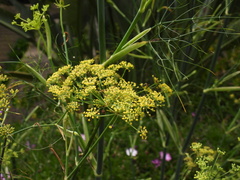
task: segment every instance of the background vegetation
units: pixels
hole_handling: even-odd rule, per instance
[[[96,175],[96,154],[100,150],[94,147],[88,157],[78,166],[85,154],[83,144],[87,145],[93,132],[93,138],[97,143],[99,135],[94,134],[97,121],[89,122],[81,119],[81,109],[67,116],[72,123],[68,128],[55,126],[65,118],[62,104],[49,93],[45,81],[59,68],[68,64],[73,66],[78,64],[84,60],[93,58],[96,64],[105,63],[114,56],[115,62],[128,61],[136,67],[129,72],[125,72],[123,78],[138,84],[142,83],[153,84],[152,75],[160,79],[173,90],[173,94],[166,99],[165,105],[143,119],[138,125],[144,125],[148,130],[148,140],[142,140],[136,130],[132,128],[121,120],[104,134],[103,179],[194,179],[239,179],[239,167],[234,165],[239,163],[239,119],[240,115],[239,76],[239,29],[240,25],[239,14],[239,2],[235,0],[206,0],[178,1],[162,0],[122,1],[115,0],[99,1],[60,0],[56,1],[36,1],[22,2],[11,0],[0,3],[7,5],[14,6],[23,19],[33,18],[33,11],[28,7],[39,2],[39,7],[36,11],[45,15],[39,17],[42,23],[39,29],[27,29],[11,24],[16,14],[2,9],[0,14],[1,24],[18,33],[22,38],[18,40],[9,55],[9,60],[1,63],[2,73],[8,76],[8,81],[3,81],[7,88],[2,94],[13,88],[20,91],[13,97],[8,96],[12,108],[3,107],[0,114],[2,119],[1,130],[8,124],[15,128],[14,132],[9,132],[1,136],[1,172],[3,177],[7,179],[86,179],[101,178]],[[138,154],[130,154],[125,151],[130,149],[136,150]],[[30,58],[27,54],[36,50],[35,56]],[[67,130],[79,134],[72,137]],[[47,3],[49,8],[46,12],[42,9]],[[18,17],[15,24],[21,23]],[[132,47],[131,52],[125,49]],[[86,139],[80,138],[81,133]],[[205,161],[205,167],[200,166]],[[116,56],[119,51],[122,55]],[[135,37],[135,41],[129,41]]]

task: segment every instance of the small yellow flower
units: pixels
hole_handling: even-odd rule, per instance
[[[84,113],[84,116],[90,118],[88,119],[99,118],[100,113],[98,109],[96,108],[91,108],[87,109]]]
[[[202,147],[202,144],[197,142],[193,142],[190,147],[192,147],[190,148],[194,151],[197,150]]]
[[[233,98],[234,100],[235,96],[234,94],[230,94],[229,96],[232,100]]]
[[[144,127],[140,126],[140,130],[137,132],[139,133],[141,138],[144,140],[148,139],[147,138],[147,134],[148,132],[145,126]]]
[[[79,106],[78,102],[75,102],[73,101],[67,104],[67,109],[70,111],[76,111],[79,107]]]
[[[8,88],[4,83],[1,83],[8,80],[7,76],[6,75],[0,74],[0,120],[2,120],[1,116],[5,110],[6,111],[10,106],[9,107],[10,101],[18,92],[18,91],[19,90],[15,89],[16,90]],[[1,71],[1,66],[0,69]]]
[[[186,154],[186,158],[185,156],[184,160],[189,170],[190,169],[191,169],[197,166],[193,161],[193,160],[187,152]]]
[[[158,87],[165,93],[169,95],[173,94],[172,93],[172,89],[165,83],[161,84],[160,83]]]
[[[13,133],[15,128],[13,126],[12,128],[10,124],[5,124],[1,126],[0,129],[0,137],[6,137],[10,135],[12,133]]]

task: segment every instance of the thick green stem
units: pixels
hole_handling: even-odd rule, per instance
[[[97,165],[96,176],[96,180],[101,180],[102,178],[102,173],[103,163],[104,147],[104,138],[101,138],[98,143],[97,156]],[[99,136],[100,136],[104,130],[104,120],[102,117],[100,120],[99,133],[98,132]]]
[[[98,37],[99,43],[100,62],[101,63],[105,61],[106,59],[106,50],[105,33],[105,1],[103,0],[98,0],[97,2],[98,18],[98,27],[99,33]]]
[[[100,63],[104,62],[106,59],[106,51],[105,32],[105,0],[99,0],[97,1],[98,19],[99,38],[99,47],[100,59]],[[101,137],[98,143],[97,156],[97,163],[96,176],[96,180],[101,180],[103,163],[104,145],[104,139],[105,138]],[[100,121],[99,128],[99,133],[98,131],[99,136],[103,133],[104,129],[104,119],[102,118],[98,121]]]

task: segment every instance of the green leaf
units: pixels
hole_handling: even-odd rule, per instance
[[[227,81],[240,74],[240,71],[235,71],[237,72],[234,72],[226,76],[219,81],[217,82],[217,86],[222,84],[226,81]]]
[[[140,39],[144,36],[150,31],[151,31],[152,28],[149,28],[145,30],[140,33],[126,43],[122,48],[123,49],[130,45],[131,45],[136,42],[136,41]]]
[[[136,43],[128,46],[117,53],[113,55],[107,60],[103,63],[101,64],[106,67],[107,66],[114,63],[119,60],[130,52],[139,48],[147,44],[148,43],[147,41],[143,41],[143,42]]]
[[[202,91],[205,93],[212,91],[217,92],[234,91],[240,91],[240,86],[230,86],[228,87],[219,87],[207,88]]]
[[[178,148],[180,154],[182,151],[182,147],[180,143],[182,141],[180,141],[178,128],[175,122],[170,123],[168,119],[163,111],[158,109],[157,112],[157,121],[162,133],[163,133],[165,127],[171,137],[177,148]],[[162,137],[164,137],[166,136],[162,134]]]
[[[31,74],[35,76],[43,85],[46,85],[46,79],[33,68],[27,64],[25,63],[23,63],[23,64]]]

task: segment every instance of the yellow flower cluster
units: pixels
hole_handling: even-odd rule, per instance
[[[147,140],[147,134],[148,132],[145,126],[144,127],[140,126],[140,130],[137,132],[140,134],[141,138],[145,140],[146,138]]]
[[[210,148],[211,147],[206,146],[202,146],[202,144],[197,142],[193,142],[190,147],[197,159],[199,158],[203,158],[204,160],[208,162],[212,162],[214,159],[217,152]],[[186,152],[186,157],[184,159],[189,169],[190,169],[197,166],[197,163],[193,161],[192,157],[187,153]]]
[[[166,83],[161,83],[161,82],[157,77],[153,76],[152,75],[155,84],[158,84],[158,88],[162,91],[169,96],[171,95],[173,91],[172,90]]]
[[[186,165],[188,169],[191,169],[197,166],[193,159],[189,154],[190,153],[186,153],[186,157],[184,159]]]
[[[0,128],[0,137],[6,137],[10,135],[10,134],[14,132],[14,128],[13,126],[12,128],[10,124],[3,124]]]
[[[129,82],[124,79],[118,74],[118,70],[121,69],[129,70],[134,68],[132,64],[124,61],[117,64],[113,64],[105,68],[105,67],[100,64],[95,64],[93,59],[81,61],[80,64],[73,67],[68,65],[61,68],[50,77],[47,81],[47,85],[49,88],[49,92],[53,93],[54,96],[67,106],[68,110],[78,110],[82,104],[88,104],[89,108],[86,109],[83,114],[90,119],[101,117],[100,113],[103,109],[105,113],[118,115],[121,119],[130,124],[134,121],[140,120],[145,116],[145,112],[154,111],[156,107],[161,107],[165,101],[163,94],[167,93],[170,94],[170,88],[166,85],[161,84],[159,80],[153,86],[149,87],[142,85],[138,86],[133,82]],[[147,130],[144,126],[139,132],[144,140],[146,138]]]
[[[199,157],[204,156],[206,160],[210,161],[210,162],[214,160],[214,157],[216,153],[216,151],[215,151],[209,147],[207,146],[203,146],[203,148],[201,143],[193,142],[191,146],[192,151],[195,153],[197,157]]]
[[[159,84],[159,88],[164,92],[169,95],[173,94],[172,93],[172,90],[167,84],[163,83],[161,84]]]
[[[19,156],[20,155],[27,152],[24,151],[24,149],[22,149],[19,151],[17,151],[15,150],[17,146],[17,143],[12,143],[8,138],[7,143],[5,146],[5,150],[4,157],[2,159],[2,166],[5,167],[9,167],[12,163],[12,158],[18,158]],[[3,143],[1,143],[1,147],[3,147]]]
[[[43,23],[48,21],[47,20],[46,15],[45,15],[49,7],[49,5],[43,5],[40,11],[39,6],[39,5],[38,3],[31,6],[30,5],[30,9],[33,13],[33,19],[29,19],[31,18],[24,19],[22,18],[20,13],[16,14],[15,17],[16,20],[20,20],[22,22],[18,23],[18,22],[14,20],[12,23],[14,25],[21,26],[24,30],[25,32],[31,30],[40,30]]]
[[[0,120],[2,120],[1,116],[3,113],[3,112],[7,110],[10,106],[9,106],[11,98],[13,98],[16,94],[18,91],[19,90],[10,89],[3,83],[8,80],[7,76],[2,74],[0,74]],[[1,71],[1,66],[0,69]]]
[[[232,166],[229,170],[225,170],[221,165],[219,159],[219,158],[225,154],[225,152],[220,150],[218,147],[216,151],[207,146],[202,146],[202,144],[201,143],[193,142],[190,147],[193,152],[190,156],[187,152],[185,159],[184,157],[184,159],[187,166],[190,171],[189,170],[189,174],[192,169],[192,168],[196,167],[195,170],[194,179],[202,180],[209,179],[222,179],[220,180],[227,179],[239,179],[240,175],[240,166],[233,163],[230,165]]]

